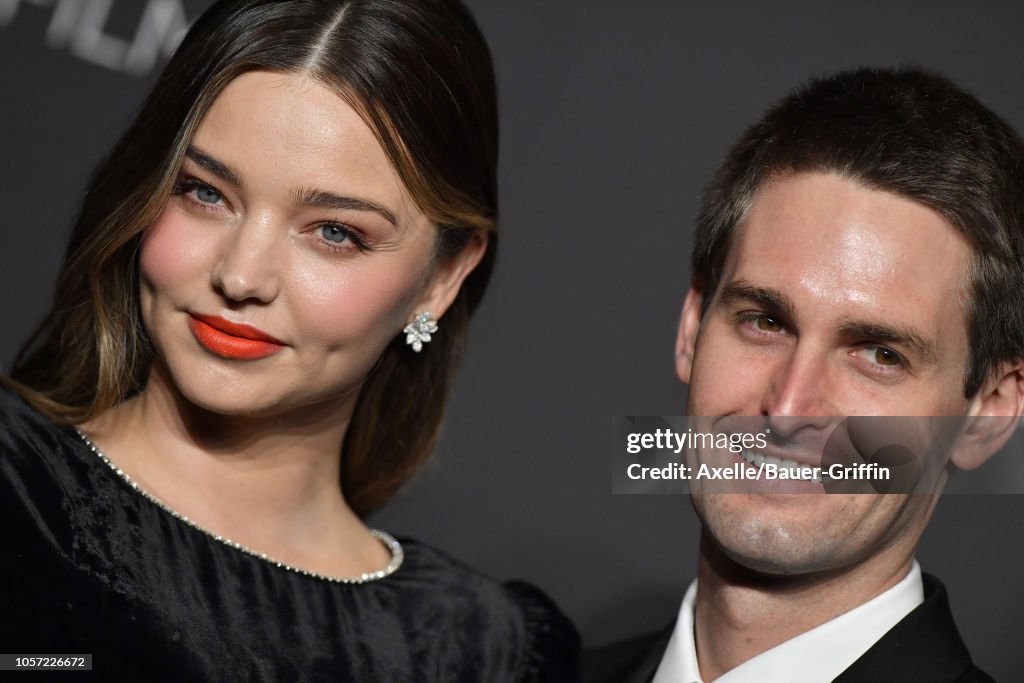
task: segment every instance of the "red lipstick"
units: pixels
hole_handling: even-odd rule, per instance
[[[256,328],[246,325],[232,322],[218,316],[214,316],[192,313],[188,320],[189,327],[197,341],[205,348],[216,355],[233,360],[255,360],[267,357],[281,350],[285,346],[283,342]]]

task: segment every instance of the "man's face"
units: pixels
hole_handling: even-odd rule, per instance
[[[778,178],[760,190],[734,239],[716,292],[702,320],[698,317],[699,296],[692,291],[684,311],[677,353],[678,376],[690,385],[687,412],[697,416],[764,416],[772,429],[777,458],[801,451],[818,452],[836,422],[831,416],[876,415],[964,415],[969,405],[962,392],[968,349],[966,314],[969,246],[940,215],[918,203],[829,174],[804,173]],[[768,495],[740,493],[693,495],[694,504],[707,530],[727,555],[755,570],[788,574],[842,568],[897,548],[912,549],[927,520],[935,497],[916,495]]]

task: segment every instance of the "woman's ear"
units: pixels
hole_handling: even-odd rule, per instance
[[[1024,358],[1012,363],[1003,364],[972,400],[969,408],[967,425],[951,458],[951,462],[959,468],[967,470],[979,467],[1006,444],[1020,424],[1024,409]]]
[[[684,383],[689,384],[693,365],[696,340],[700,325],[700,316],[703,297],[702,291],[692,283],[685,300],[680,320],[675,347],[675,360],[677,375]]]
[[[438,261],[434,266],[423,297],[419,300],[415,312],[429,311],[432,317],[439,320],[453,303],[465,280],[481,261],[488,246],[488,231],[480,229],[475,231],[467,243],[458,253]]]

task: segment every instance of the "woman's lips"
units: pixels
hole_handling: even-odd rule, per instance
[[[234,360],[255,360],[267,357],[283,349],[284,343],[254,327],[231,322],[218,316],[211,316],[192,313],[188,319],[188,325],[197,341],[206,349],[218,356]]]

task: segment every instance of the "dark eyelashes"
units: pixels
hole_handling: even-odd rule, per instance
[[[171,193],[176,195],[202,187],[206,187],[215,191],[217,189],[192,177],[180,177],[175,183]]]
[[[349,241],[362,253],[373,251],[372,247],[368,244],[364,236],[357,230],[346,224],[335,221],[329,221],[318,224],[317,229],[326,228],[334,228],[344,233]],[[340,243],[334,244],[327,240],[322,239],[326,246],[333,251],[344,251],[344,243]]]
[[[183,195],[198,189],[207,189],[217,194],[218,197],[223,198],[223,196],[217,188],[209,184],[192,177],[186,177],[178,179],[172,189],[172,195],[176,196]],[[207,203],[200,201],[196,203],[206,206],[213,206]]]
[[[196,189],[200,184],[196,181],[184,179],[176,182],[173,187],[172,194],[181,194],[192,189]]]
[[[780,331],[789,329],[787,325],[781,317],[762,312],[750,311],[738,312],[735,318],[737,323],[744,324],[755,324],[760,320],[766,319],[770,320],[780,327]],[[767,332],[760,330],[758,331],[768,334]]]

